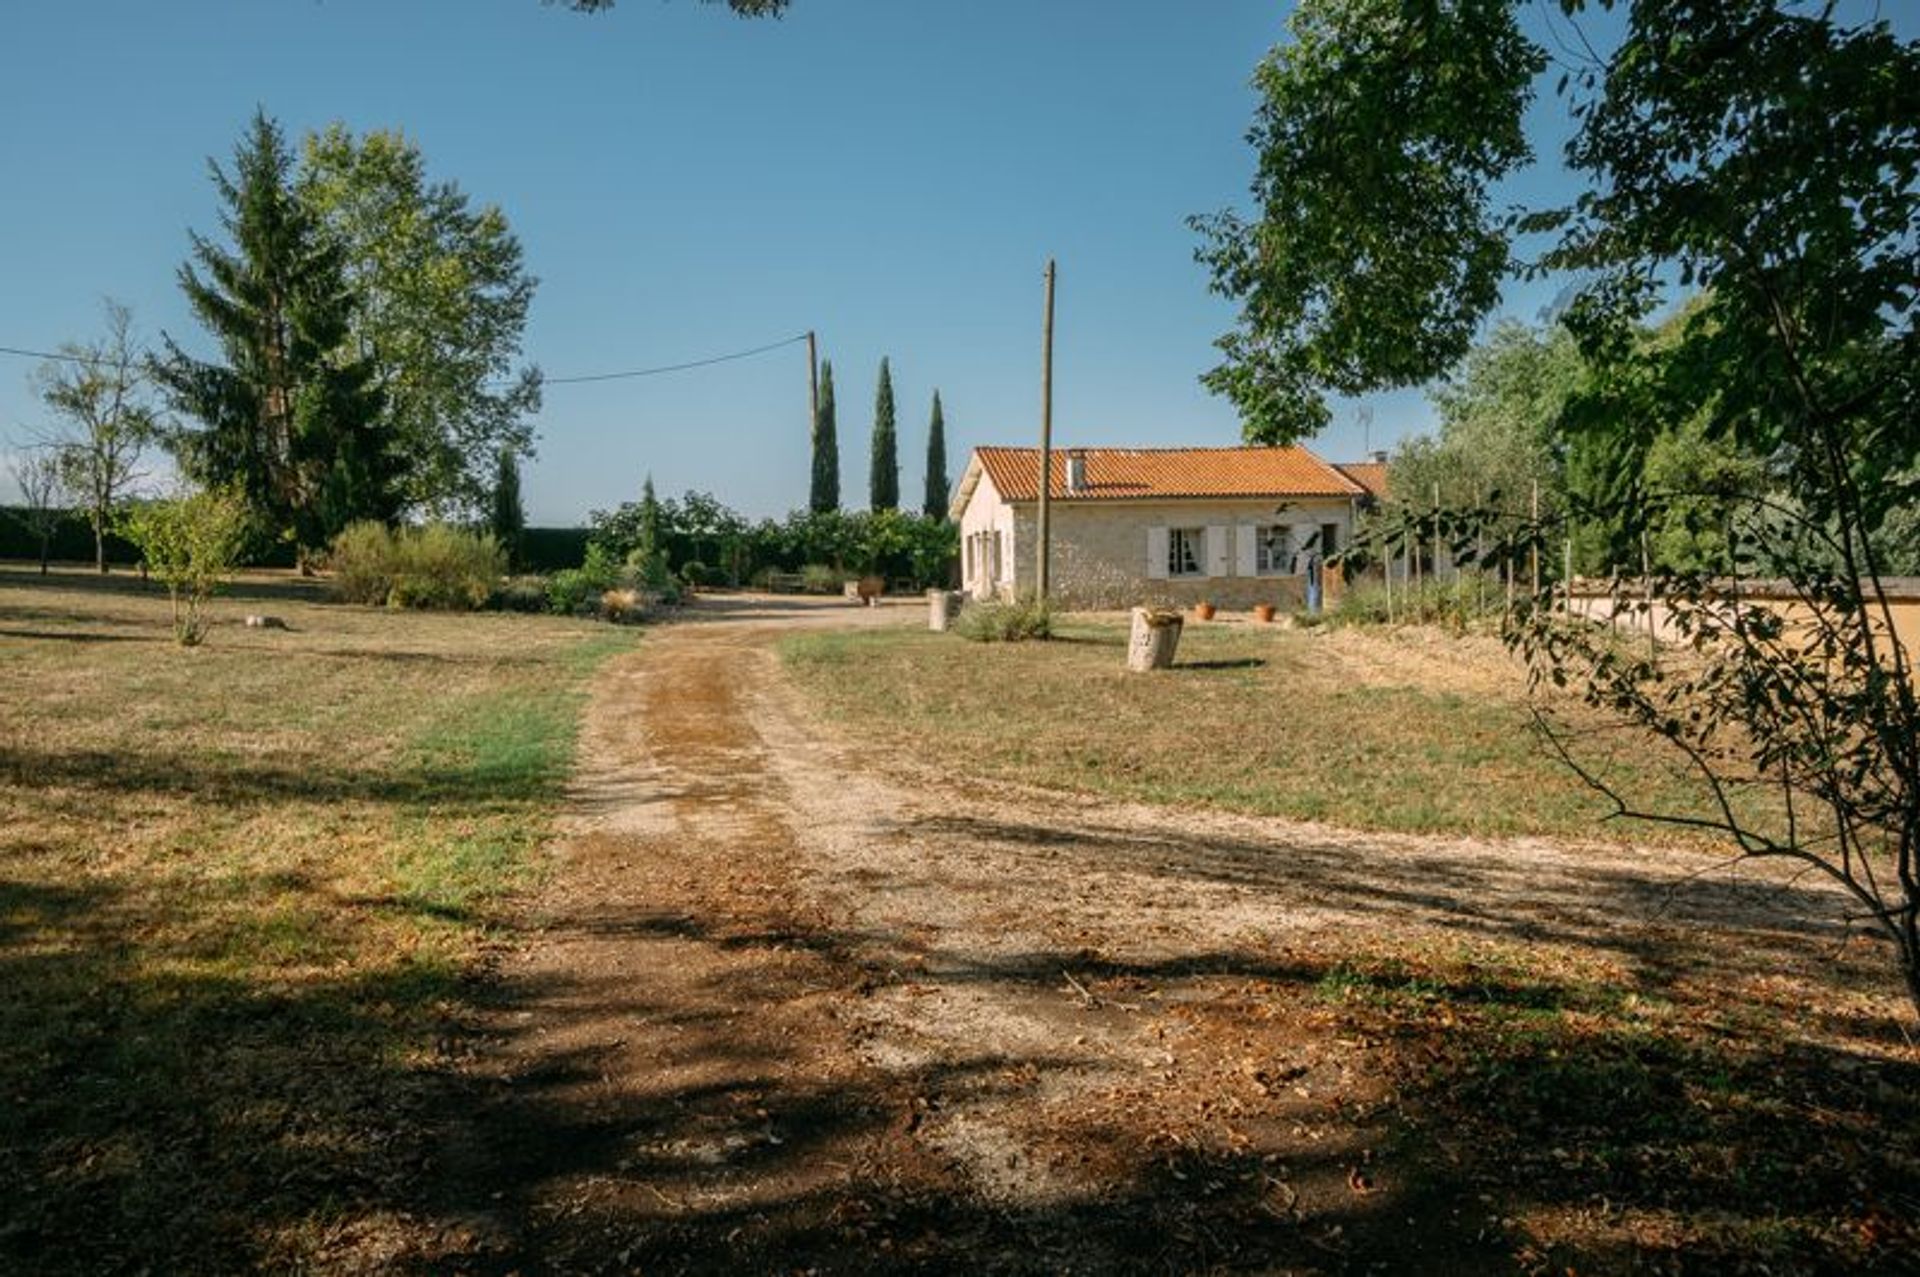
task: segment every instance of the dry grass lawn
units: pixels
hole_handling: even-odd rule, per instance
[[[1315,821],[1357,830],[1644,841],[1683,835],[1605,821],[1610,807],[1553,757],[1532,731],[1522,669],[1491,636],[1449,637],[1434,631],[1293,630],[1247,624],[1188,624],[1174,670],[1143,676],[1124,670],[1125,625],[1096,619],[1068,621],[1052,643],[973,645],[951,636],[909,631],[795,636],[782,647],[788,668],[828,715],[963,772],[1045,787]],[[1598,731],[1585,742],[1591,761],[1629,793],[1684,810],[1697,806],[1702,794],[1636,738]]]
[[[1920,1260],[1915,1039],[1886,946],[1793,885],[1755,886],[1752,912],[1686,917],[1713,893],[1662,890],[1712,862],[1698,847],[1627,847],[1674,835],[1602,820],[1607,809],[1531,735],[1523,677],[1495,641],[1426,631],[1283,631],[1243,625],[1189,625],[1173,671],[1127,674],[1120,624],[1076,618],[1060,642],[986,646],[919,631],[789,636],[781,646],[786,666],[816,709],[861,741],[862,754],[898,757],[900,776],[1004,804],[1010,821],[1095,823],[1096,832],[1056,844],[1026,830],[1015,849],[1072,865],[1058,881],[1015,881],[1029,860],[996,855],[987,824],[950,853],[1017,900],[1002,925],[1026,929],[1083,892],[1092,921],[1073,920],[1079,975],[1094,997],[1138,1002],[1151,991],[1208,1033],[1196,1067],[1217,1067],[1231,1096],[1237,1059],[1343,1060],[1376,1087],[1366,1105],[1394,1134],[1366,1136],[1379,1160],[1448,1205],[1459,1241],[1512,1256],[1481,1270],[1537,1274],[1910,1272]],[[1350,926],[1279,925],[1174,963],[1142,961],[1137,951],[1164,943],[1166,913],[1191,908],[1196,931],[1239,909],[1304,902],[1353,911]],[[1631,736],[1592,738],[1618,782],[1651,801],[1685,803],[1695,796]],[[1225,1183],[1249,1124],[1217,1122],[1218,1158],[1203,1171]],[[1050,811],[1026,786],[1114,798],[1114,815],[1078,797]],[[1371,1226],[1414,1234],[1416,1192]],[[1130,874],[1162,861],[1143,898],[1120,898]],[[1272,827],[1225,812],[1313,819],[1330,827]],[[1254,1236],[1258,1200],[1243,1218],[1217,1236]],[[1175,1002],[1167,972],[1201,973]],[[1156,1098],[1153,1114],[1179,1112],[1179,1096]],[[1167,808],[1159,825],[1131,803]]]
[[[507,893],[525,880],[564,783],[586,676],[633,634],[554,618],[404,614],[327,604],[287,579],[252,578],[221,603],[206,647],[185,651],[170,643],[165,599],[123,575],[101,582],[79,574],[42,581],[16,568],[0,579],[0,1269],[200,1271],[298,1267],[337,1236],[405,1213],[417,1192],[418,1132],[432,1122],[446,1034]],[[284,616],[290,631],[242,629],[248,610]]]

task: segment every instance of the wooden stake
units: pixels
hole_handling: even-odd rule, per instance
[[[1539,544],[1540,532],[1540,516],[1539,485],[1536,479],[1532,484],[1531,497],[1531,527],[1529,541],[1531,592],[1537,601],[1541,589]]]
[[[1641,551],[1643,579],[1643,595],[1646,608],[1650,659],[1657,656],[1654,604],[1650,567],[1650,553],[1647,533],[1643,530],[1641,536]]]
[[[1392,548],[1390,539],[1382,537],[1383,580],[1385,588],[1385,598],[1388,624],[1392,625],[1394,617],[1393,602],[1393,588],[1391,579],[1392,563]]]
[[[1564,582],[1563,587],[1564,609],[1567,614],[1571,615],[1571,591],[1573,576],[1573,551],[1571,535],[1569,535],[1564,546]]]

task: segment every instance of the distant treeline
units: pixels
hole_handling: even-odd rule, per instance
[[[520,552],[527,571],[548,572],[580,564],[591,531],[583,527],[525,528]],[[50,547],[51,561],[92,563],[94,556],[93,533],[83,511],[69,511],[56,525]],[[37,536],[30,531],[23,508],[0,505],[0,560],[39,561],[40,549]],[[131,567],[139,562],[138,550],[124,539],[110,532],[105,541],[108,563]],[[295,562],[293,546],[282,543],[252,557],[249,566],[291,568]]]

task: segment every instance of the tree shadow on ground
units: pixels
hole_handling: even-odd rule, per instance
[[[1183,1007],[1223,994],[1371,1041],[1394,1097],[1372,1115],[1331,1120],[1333,1137],[1312,1144],[1250,1118],[1240,1148],[1175,1142],[1156,1149],[1138,1124],[1066,1132],[1103,1169],[1043,1204],[1000,1199],[914,1134],[951,1109],[1031,1100],[1051,1078],[1087,1066],[1070,1045],[869,1070],[826,1083],[805,1080],[816,1064],[753,1017],[797,978],[777,960],[800,938],[790,929],[681,915],[633,918],[614,910],[593,925],[625,935],[668,935],[758,957],[714,984],[696,1016],[630,989],[620,1016],[674,1039],[673,1071],[699,1064],[721,1079],[625,1094],[601,1085],[614,1049],[553,1052],[492,1085],[462,1130],[438,1212],[470,1223],[481,1271],[1155,1272],[1246,1271],[1477,1273],[1526,1270],[1552,1258],[1554,1271],[1719,1273],[1766,1263],[1776,1271],[1870,1271],[1911,1240],[1911,1187],[1901,1168],[1912,1147],[1912,1099],[1889,1106],[1884,1087],[1914,1095],[1920,1071],[1836,1046],[1739,1044],[1645,1023],[1623,1007],[1624,992],[1515,971],[1436,971],[1217,950],[1164,959],[1093,962],[1069,949],[1031,951],[965,967],[949,959],[924,978],[986,981],[1017,992],[1053,988],[1069,968],[1097,990],[1150,986]],[[803,942],[822,962],[876,994],[903,979],[886,958],[906,945],[897,935],[814,931]],[[1534,1254],[1524,1232],[1499,1222],[1530,1210],[1670,1221],[1642,1237],[1624,1226]],[[501,987],[499,1012],[533,1001],[605,1008],[592,989]],[[1348,1183],[1370,1154],[1389,1170],[1387,1186],[1301,1199],[1293,1185]],[[434,1271],[449,1255],[422,1255],[412,1272]]]
[[[1621,957],[1650,985],[1667,988],[1693,971],[1713,967],[1761,975],[1776,969],[1779,954],[1876,938],[1848,920],[1846,900],[1829,890],[1765,878],[1687,873],[1705,863],[1695,857],[1666,870],[1656,860],[1631,870],[1617,860],[1585,865],[1571,855],[1557,866],[1495,842],[1381,839],[1370,849],[1296,830],[1268,842],[1218,833],[1199,838],[1097,824],[1037,823],[936,815],[897,825],[898,836],[961,847],[980,841],[1028,847],[1044,862],[1065,855],[1087,873],[1119,873],[1156,883],[1173,898],[1185,884],[1201,883],[1252,891],[1279,907],[1309,911],[1323,924],[1383,928],[1395,934],[1415,926],[1497,940],[1562,944]]]
[[[17,566],[0,565],[0,586],[30,593],[39,590],[84,592],[93,594],[148,598],[166,598],[165,586],[124,567],[107,575],[90,572],[63,571],[40,576],[36,567],[29,571]],[[318,578],[303,578],[290,575],[283,578],[243,576],[225,583],[220,592],[222,597],[244,600],[323,603],[329,601],[326,583]]]
[[[519,792],[528,782],[526,759],[512,757],[487,760],[462,759],[445,765],[422,758],[409,765],[322,765],[305,756],[218,755],[188,748],[127,751],[62,748],[43,749],[26,742],[0,743],[0,785],[18,786],[27,805],[51,809],[64,804],[85,810],[90,795],[120,798],[145,794],[219,803],[229,811],[274,807],[292,800],[327,802],[370,801],[393,805],[458,804],[486,808],[506,792]]]
[[[201,948],[141,945],[136,938],[173,923],[167,902],[94,883],[66,888],[0,879],[0,1077],[9,1101],[0,1107],[0,1268],[15,1273],[270,1271],[294,1266],[313,1229],[406,1209],[419,1195],[418,1166],[402,1139],[446,1077],[418,1060],[434,1029],[432,1008],[467,995],[456,972],[405,962],[332,978],[285,980],[229,970]]]
[[[194,969],[195,951],[137,953],[126,940],[155,927],[162,904],[95,884],[61,887],[0,881],[0,1060],[13,1098],[0,1129],[0,1259],[11,1272],[232,1271],[308,1265],[407,1272],[1494,1272],[1524,1269],[1524,1244],[1489,1218],[1531,1208],[1711,1220],[1707,1233],[1631,1244],[1610,1233],[1538,1258],[1585,1272],[1717,1272],[1765,1261],[1777,1271],[1861,1271],[1901,1253],[1920,1071],[1836,1046],[1738,1044],[1674,1032],[1628,1013],[1618,992],[1527,973],[1218,949],[1160,958],[1094,960],[1063,946],[966,964],[944,955],[937,977],[1032,991],[1072,970],[1097,991],[1148,984],[1185,1006],[1222,993],[1376,1042],[1394,1102],[1315,1146],[1252,1123],[1244,1147],[1144,1144],[1138,1127],[1086,1128],[1072,1134],[1104,1168],[1042,1205],[995,1198],[915,1134],[949,1107],[1017,1100],[1083,1063],[1069,1045],[876,1069],[827,1069],[772,1019],[819,981],[872,996],[899,982],[900,935],[611,904],[583,926],[635,938],[664,936],[736,955],[694,1007],[655,1000],[645,981],[474,982],[446,969],[408,967],[296,982]],[[549,1020],[534,1041],[512,1026],[531,1005],[571,1005],[672,1042],[661,1072],[626,1089],[605,1085],[618,1043],[581,1043]],[[1299,1202],[1294,1186],[1346,1181],[1363,1146],[1397,1169],[1385,1188]],[[511,1046],[513,1072],[492,1077],[456,1063]]]

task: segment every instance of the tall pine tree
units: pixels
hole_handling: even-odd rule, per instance
[[[880,364],[870,458],[870,508],[874,510],[897,509],[899,502],[899,475],[894,397],[888,359],[883,357]]]
[[[813,427],[812,444],[812,465],[809,508],[814,514],[838,510],[840,503],[839,478],[839,462],[833,381],[831,363],[823,360],[821,364],[821,378],[818,411]]]
[[[948,495],[950,485],[948,476],[943,412],[939,392],[935,390],[933,397],[927,449],[923,511],[928,518],[942,520],[947,517]]]
[[[231,173],[209,163],[231,249],[191,232],[192,257],[177,273],[190,307],[221,348],[215,363],[193,359],[166,336],[167,355],[155,370],[177,409],[201,423],[183,434],[176,447],[183,470],[204,484],[237,484],[264,530],[291,540],[303,551],[321,548],[344,526],[359,519],[390,521],[398,514],[400,469],[371,364],[347,346],[354,300],[345,283],[340,252],[294,196],[290,181],[293,158],[276,123],[258,111],[247,136],[235,150]]]

